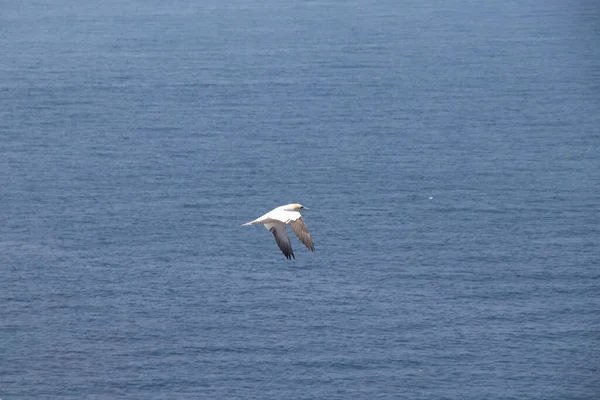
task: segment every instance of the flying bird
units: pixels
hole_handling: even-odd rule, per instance
[[[316,251],[311,237],[300,213],[299,210],[310,210],[300,204],[294,203],[278,207],[258,218],[241,226],[263,224],[274,236],[277,244],[287,259],[295,258],[292,248],[289,236],[286,230],[286,224],[290,225],[297,236],[304,245],[311,251]]]

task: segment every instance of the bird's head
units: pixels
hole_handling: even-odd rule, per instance
[[[298,203],[294,203],[286,206],[285,205],[285,210],[288,211],[296,211],[305,210],[309,210],[309,209]]]

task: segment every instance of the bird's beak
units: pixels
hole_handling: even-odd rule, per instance
[[[303,210],[311,210],[309,208],[303,207]]]

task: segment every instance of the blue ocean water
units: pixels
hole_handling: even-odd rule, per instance
[[[281,2],[149,0],[84,2],[37,0],[33,2],[3,1],[0,8],[0,398],[5,399],[285,399],[593,399],[600,395],[600,30],[600,8],[595,1],[396,1],[373,0]],[[318,250],[312,254],[292,235],[296,261],[287,261],[263,227],[239,227],[274,207],[297,201],[313,209],[303,215]]]

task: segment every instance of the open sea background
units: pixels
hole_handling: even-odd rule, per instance
[[[317,0],[313,1],[187,0],[24,1],[4,0],[0,6],[0,398],[7,399],[599,399],[600,386],[600,4],[593,0],[466,1]],[[263,227],[239,227],[275,207],[297,201],[313,209],[304,216],[318,250],[312,254],[292,235],[296,261],[287,261]]]

